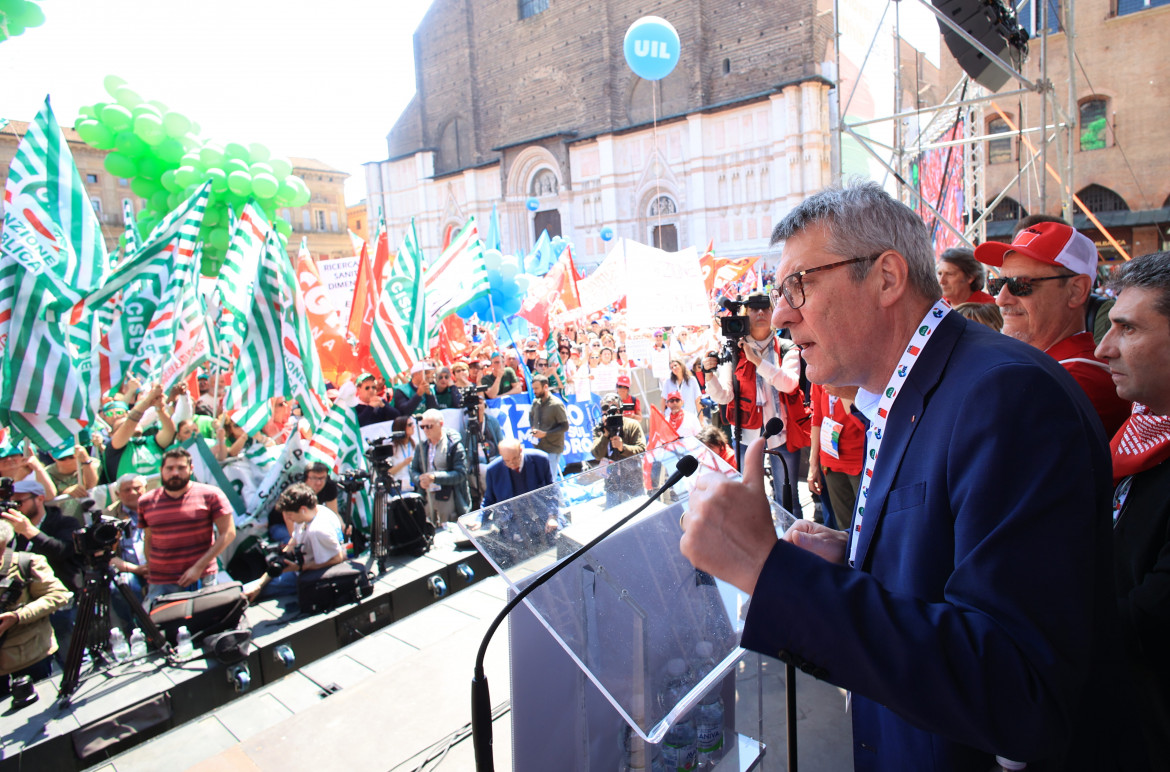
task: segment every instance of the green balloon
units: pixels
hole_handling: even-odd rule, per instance
[[[132,120],[132,116],[130,110],[119,104],[111,104],[105,106],[101,111],[101,121],[113,132],[118,132],[130,127]]]
[[[255,162],[250,165],[249,170],[253,177],[254,177],[260,174],[267,174],[275,176],[272,168],[268,163],[262,162]]]
[[[277,157],[275,158],[270,158],[268,162],[272,169],[273,174],[281,181],[292,172],[292,168],[291,163],[286,159]]]
[[[128,130],[123,130],[116,135],[115,140],[115,146],[118,151],[132,158],[139,158],[149,150],[149,146],[144,141]]]
[[[177,173],[177,169],[168,169],[161,174],[160,182],[165,190],[172,193],[175,193],[183,189],[184,186],[179,184],[176,178]]]
[[[254,194],[261,199],[270,199],[274,198],[279,190],[279,183],[273,174],[262,173],[252,177],[252,189]]]
[[[209,168],[205,175],[210,178],[212,183],[212,190],[217,193],[223,193],[228,190],[227,180],[227,176],[222,169],[216,168]]]
[[[185,151],[198,153],[204,144],[202,140],[192,133],[188,133],[181,138],[180,141]]]
[[[218,145],[207,143],[200,151],[200,158],[202,163],[209,169],[220,165],[223,160],[223,150]]]
[[[100,150],[107,150],[114,147],[114,136],[105,125],[95,120],[87,119],[80,122],[76,128],[77,132],[86,143]]]
[[[174,178],[178,188],[183,189],[192,185],[199,181],[200,176],[196,169],[190,166],[183,165],[179,167],[175,172]]]
[[[286,176],[280,184],[276,200],[279,205],[284,206],[290,206],[292,201],[296,199],[297,195],[297,189],[290,181],[291,177]]]
[[[98,115],[94,106],[86,105],[79,108],[79,118],[88,118],[97,119]]]
[[[224,158],[230,160],[235,159],[246,160],[248,157],[248,149],[240,143],[231,142],[224,146]]]
[[[170,137],[178,139],[183,137],[191,128],[191,123],[189,119],[181,113],[173,112],[167,112],[163,118],[163,122],[166,132]]]
[[[275,229],[281,234],[287,237],[291,234],[291,226],[288,222],[281,218],[275,218],[274,225]]]
[[[160,211],[169,211],[171,207],[169,204],[169,199],[173,194],[164,189],[160,189],[153,194],[150,199],[151,206]]]
[[[137,171],[137,167],[135,161],[131,158],[119,152],[112,152],[107,155],[104,162],[105,169],[112,175],[119,178],[129,178],[135,175]]]
[[[147,179],[143,177],[136,177],[131,180],[130,189],[137,195],[145,199],[150,199],[154,193],[162,189],[157,181]]]
[[[208,227],[213,227],[219,223],[223,218],[224,214],[219,206],[210,206],[205,209],[203,220],[203,224]]]
[[[202,163],[199,152],[188,151],[180,158],[180,166],[202,167]]]
[[[262,144],[258,143],[252,143],[249,145],[250,157],[253,162],[261,162],[266,161],[272,156],[268,148]]]
[[[16,17],[17,21],[27,29],[37,27],[43,24],[45,20],[44,12],[36,3],[26,1],[22,8],[18,9]]]
[[[181,192],[172,192],[167,198],[167,211],[172,210],[181,204],[186,199]]]
[[[233,172],[238,171],[248,173],[250,177],[250,167],[245,161],[237,158],[232,158],[224,161],[223,166],[224,171],[230,175]],[[225,152],[225,159],[226,159],[226,150]]]
[[[113,95],[119,104],[126,108],[132,108],[138,105],[143,101],[140,95],[127,86],[122,86],[117,89]]]
[[[143,102],[132,107],[131,110],[135,119],[144,114],[150,114],[159,119],[161,123],[162,114],[156,107],[149,103]]]
[[[104,88],[109,95],[116,98],[116,91],[127,84],[125,80],[115,75],[107,75],[103,81]]]
[[[166,169],[165,164],[155,156],[147,154],[142,156],[138,161],[138,174],[147,179],[157,181]]]
[[[305,205],[311,199],[311,195],[306,185],[301,178],[293,176],[289,178],[293,180],[293,185],[296,189],[297,196],[290,202],[290,206],[297,207]]]
[[[138,115],[134,121],[134,133],[141,139],[149,145],[155,146],[162,142],[166,137],[166,135],[160,118],[150,113],[145,112]]]
[[[171,137],[166,137],[155,147],[155,152],[158,157],[172,166],[178,166],[184,155],[184,151],[180,141]]]
[[[208,241],[214,248],[222,250],[227,248],[230,242],[230,235],[226,226],[214,228],[209,234]]]
[[[231,192],[239,196],[247,196],[252,193],[253,182],[250,174],[244,171],[232,171],[228,176],[228,187]]]

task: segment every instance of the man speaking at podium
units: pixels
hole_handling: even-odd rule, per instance
[[[872,183],[821,192],[802,203],[774,228],[772,243],[784,242],[772,325],[790,330],[814,383],[859,387],[856,403],[871,420],[862,484],[850,533],[799,520],[778,543],[764,493],[761,440],[748,448],[742,484],[714,475],[699,479],[683,521],[682,552],[697,566],[753,595],[741,645],[799,666],[805,672],[851,690],[856,770],[988,770],[1001,758],[1026,762],[1029,769],[1122,769],[1140,741],[1111,690],[1121,687],[1110,571],[1110,457],[1100,421],[1080,387],[1044,352],[967,321],[941,301],[928,233],[917,215]]]

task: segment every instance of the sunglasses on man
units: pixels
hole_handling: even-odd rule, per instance
[[[999,295],[1000,291],[1006,286],[1010,294],[1016,297],[1025,297],[1033,293],[1034,289],[1033,283],[1058,279],[1068,279],[1074,277],[1078,274],[1062,274],[1053,276],[1032,278],[1033,277],[988,277],[987,284],[989,293],[993,296]]]

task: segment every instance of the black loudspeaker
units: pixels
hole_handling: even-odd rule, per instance
[[[932,0],[932,5],[1004,61],[1019,69],[1027,56],[1028,33],[1019,24],[1014,11],[1000,0]],[[951,27],[939,20],[939,26],[947,47],[963,70],[978,83],[993,92],[1000,90],[1012,77],[981,52],[966,41]]]

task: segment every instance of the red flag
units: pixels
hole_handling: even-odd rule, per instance
[[[357,341],[357,354],[360,367],[371,372],[377,372],[370,349],[373,324],[377,306],[377,290],[367,246],[363,243],[351,307],[351,314],[347,331],[349,336]]]
[[[676,431],[672,428],[664,415],[658,407],[650,404],[649,431],[643,463],[643,471],[646,490],[652,490],[657,486],[652,478],[652,466],[656,454],[650,452],[655,448],[681,439]]]
[[[375,259],[373,263],[373,274],[377,279],[377,287],[379,293],[385,285],[396,255],[389,250],[387,231],[380,224],[376,239]]]
[[[553,324],[550,320],[581,307],[576,282],[576,275],[570,249],[567,245],[559,260],[546,275],[536,280],[530,287],[518,314],[543,330],[547,334]]]
[[[455,314],[447,317],[442,321],[437,338],[437,344],[430,351],[431,357],[449,366],[453,363],[456,358],[469,349],[470,345],[466,337],[464,321]]]
[[[712,250],[713,244],[709,244],[707,252],[700,259],[700,268],[708,294],[725,287],[729,284],[736,281],[749,271],[757,258],[739,259],[728,259],[716,257]]]

